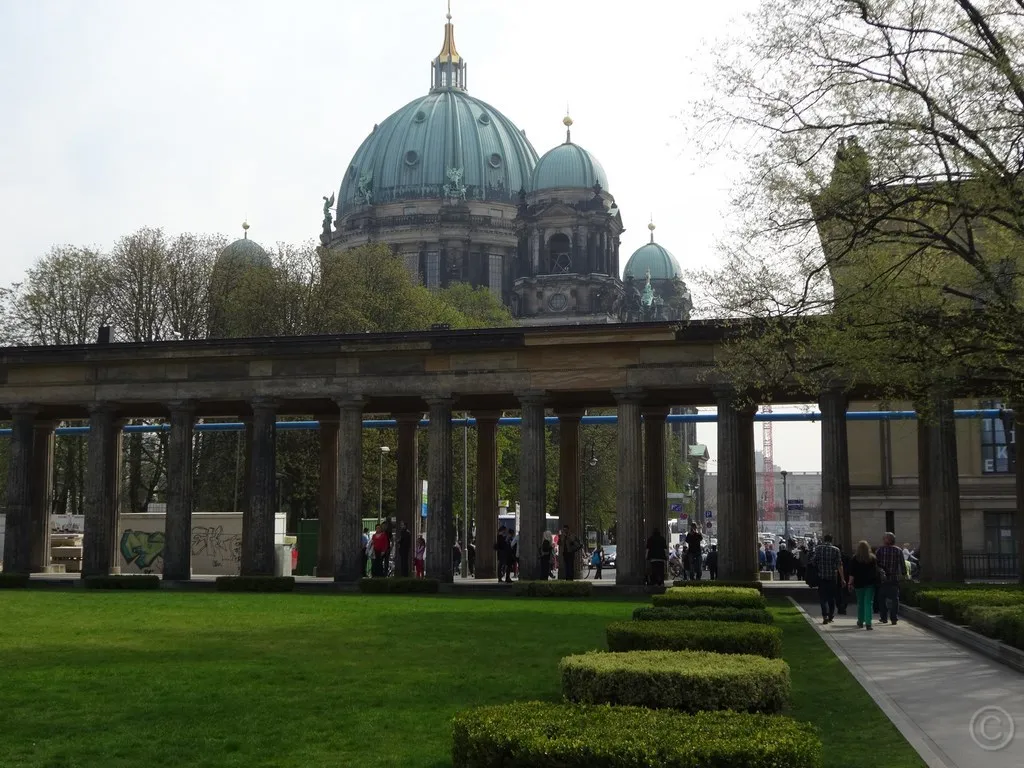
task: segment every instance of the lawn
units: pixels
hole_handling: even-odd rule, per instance
[[[450,716],[462,707],[515,700],[559,698],[556,664],[563,655],[603,647],[606,622],[630,617],[634,602],[380,596],[244,595],[169,592],[131,593],[0,591],[0,710],[3,714],[0,765],[7,767],[112,768],[154,763],[177,766],[450,766]],[[794,608],[774,609],[784,632],[784,654],[793,667],[793,715],[821,728],[829,768],[873,767],[882,754],[888,768],[924,765]]]

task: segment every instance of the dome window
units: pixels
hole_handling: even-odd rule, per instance
[[[502,159],[501,155],[497,153],[492,153],[488,159],[489,165],[493,168],[499,168],[502,164]]]
[[[406,165],[411,167],[416,165],[419,161],[419,157],[418,153],[414,150],[408,150],[405,155],[404,161]]]
[[[481,113],[478,118],[478,122],[482,125],[489,125],[491,122],[490,116],[485,113]]]
[[[416,123],[423,123],[426,119],[426,114],[424,111],[420,110],[414,114],[413,121]]]

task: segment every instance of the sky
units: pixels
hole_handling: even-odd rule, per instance
[[[390,0],[374,3],[351,0],[125,2],[121,0],[0,0],[0,180],[0,285],[14,282],[53,245],[65,243],[109,249],[118,238],[143,226],[159,226],[170,232],[240,234],[243,219],[251,224],[250,237],[265,244],[302,242],[319,236],[323,196],[336,191],[352,155],[374,125],[429,88],[429,63],[442,44],[446,0]],[[699,156],[689,138],[699,122],[691,103],[706,95],[709,54],[723,35],[743,28],[742,16],[757,0],[703,3],[662,0],[555,2],[548,0],[452,0],[457,47],[468,62],[468,92],[494,106],[524,130],[539,154],[563,141],[566,106],[574,119],[573,140],[600,158],[623,216],[622,261],[649,238],[647,223],[653,217],[657,240],[674,253],[686,274],[715,265],[715,244],[728,227],[729,189],[741,169]],[[820,469],[817,426],[784,424],[775,426],[775,462],[794,472]],[[714,424],[698,426],[698,438],[714,448]]]

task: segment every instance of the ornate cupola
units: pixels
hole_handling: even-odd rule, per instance
[[[440,52],[431,65],[432,74],[431,81],[431,91],[448,90],[466,91],[466,62],[457,51],[454,39],[454,27],[451,21],[451,5],[449,0],[446,18],[444,41]]]

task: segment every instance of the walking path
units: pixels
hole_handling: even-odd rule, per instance
[[[901,619],[896,626],[874,622],[873,632],[856,628],[856,604],[851,605],[847,616],[837,615],[833,623],[823,627],[812,592],[799,605],[808,620],[931,768],[1021,768],[1024,764],[1024,675]],[[885,756],[878,755],[881,766]]]

